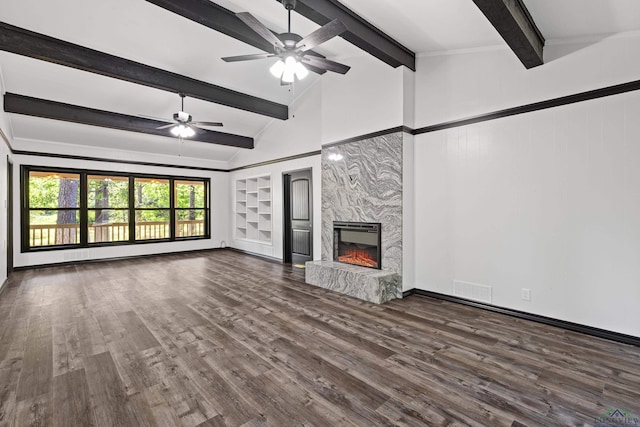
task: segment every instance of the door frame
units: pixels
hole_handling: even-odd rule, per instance
[[[313,224],[315,220],[313,213],[313,168],[309,167],[282,172],[283,192],[283,263],[288,264],[292,263],[292,247],[291,204],[290,205],[291,197],[291,174],[308,171],[311,177],[310,196],[310,207],[311,223]],[[313,259],[314,252],[313,249],[313,235],[315,228],[313,225],[311,232],[311,258]]]
[[[7,262],[7,277],[13,270],[13,163],[10,157],[7,154],[7,183],[6,206],[6,219],[7,223],[6,238]]]

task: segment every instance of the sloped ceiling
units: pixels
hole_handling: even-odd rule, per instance
[[[262,52],[253,47],[142,0],[62,0],[58,1],[24,0],[1,0],[0,21],[76,44],[286,105],[294,102],[294,94],[269,75],[268,70],[272,60],[225,64],[220,57]],[[169,119],[179,109],[180,101],[176,94],[11,53],[0,51],[0,68],[3,91],[135,116],[146,116]],[[503,45],[504,41],[471,0],[340,0],[343,4],[402,44],[418,54]],[[525,4],[547,40],[592,37],[640,29],[640,3],[635,0],[524,0]],[[173,138],[153,136],[9,113],[10,127],[8,131],[19,147],[21,141],[38,140],[83,146],[171,155],[176,155],[177,141]],[[277,119],[188,97],[184,108],[197,120],[224,122],[224,132],[255,138],[271,121]],[[274,31],[285,32],[287,13],[275,0],[216,0],[215,3],[234,12],[249,11]],[[179,148],[181,156],[226,163],[241,149],[186,140]],[[341,38],[336,38],[315,49],[330,59],[338,61],[366,53]],[[305,36],[320,26],[295,12],[292,17],[293,31]],[[312,74],[296,85],[295,93],[299,94],[324,77]]]

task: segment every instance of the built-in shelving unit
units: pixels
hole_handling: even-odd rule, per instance
[[[271,188],[271,178],[269,175],[255,177],[235,180],[235,216],[236,238],[268,244],[272,244],[272,211]]]

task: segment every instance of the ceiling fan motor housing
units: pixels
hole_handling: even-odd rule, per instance
[[[174,113],[173,118],[177,121],[183,123],[188,123],[192,121],[192,116],[189,114],[183,111],[179,111],[178,113]]]
[[[285,46],[285,50],[276,46],[276,54],[282,54],[288,50],[292,50],[296,48],[296,43],[303,39],[297,34],[288,32],[286,33],[282,33],[277,36],[282,41]]]
[[[282,0],[282,3],[286,10],[291,10],[295,9],[297,2],[297,0]]]

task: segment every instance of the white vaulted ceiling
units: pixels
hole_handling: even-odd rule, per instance
[[[143,0],[0,0],[0,21],[97,50],[283,104],[291,104],[295,96],[267,72],[272,60],[226,63],[220,57],[262,52],[257,49]],[[1,51],[0,66],[3,89],[8,92],[136,116],[149,116],[169,119],[179,108],[179,99],[176,94]],[[340,0],[348,7],[417,54],[504,45],[500,36],[471,0]],[[636,0],[524,0],[546,39],[567,39],[640,30],[640,3]],[[176,153],[176,139],[10,114],[10,133],[18,145],[21,140],[49,141],[75,145],[171,155]],[[253,138],[276,119],[188,97],[184,108],[197,120],[222,121],[225,125],[222,131]],[[286,10],[274,0],[217,0],[216,3],[234,12],[249,11],[273,30],[282,32],[286,30]],[[242,149],[188,141],[179,149],[182,156],[225,162]],[[348,58],[367,54],[344,40],[336,37],[315,50],[331,59],[349,64]],[[292,23],[293,31],[304,36],[320,26],[294,12]],[[312,74],[295,87],[295,93],[300,94],[324,76]]]

